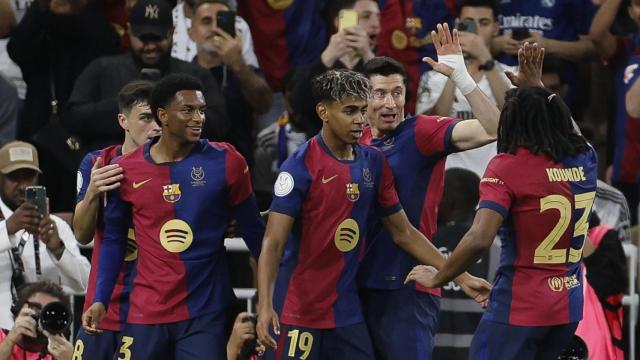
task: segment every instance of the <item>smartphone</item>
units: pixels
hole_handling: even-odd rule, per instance
[[[338,31],[343,31],[344,29],[358,25],[358,13],[354,10],[348,9],[344,9],[339,11]]]
[[[231,36],[235,38],[236,36],[235,25],[235,21],[236,15],[235,11],[227,10],[222,10],[217,13],[216,17],[217,27],[219,28]]]
[[[140,79],[143,80],[147,80],[153,82],[159,81],[161,77],[161,73],[160,70],[152,68],[142,68],[140,72]]]
[[[38,212],[43,215],[47,215],[46,194],[46,188],[43,186],[26,186],[26,192],[25,196],[27,202],[34,204],[38,208]]]
[[[457,26],[457,30],[460,31],[468,32],[477,34],[477,27],[475,21],[474,21],[470,19],[465,19],[461,21],[460,21]]]
[[[531,36],[529,30],[526,28],[513,28],[511,32],[511,36],[513,40],[521,41],[530,37]]]

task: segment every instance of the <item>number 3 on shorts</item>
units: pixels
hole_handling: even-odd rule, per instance
[[[127,336],[123,336],[122,339],[122,344],[120,348],[119,353],[118,359],[121,360],[130,360],[131,358],[131,350],[129,349],[132,344],[133,344],[134,338],[132,337]]]

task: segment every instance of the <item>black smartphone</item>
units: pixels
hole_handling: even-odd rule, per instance
[[[25,191],[25,195],[26,201],[35,205],[36,205],[40,214],[45,215],[47,214],[46,193],[46,188],[43,186],[28,186]]]
[[[217,27],[219,28],[231,36],[235,38],[236,37],[235,24],[235,19],[236,15],[235,11],[227,10],[222,10],[217,13],[216,17]]]
[[[152,68],[142,68],[140,72],[140,78],[141,80],[145,80],[153,82],[159,81],[161,77],[161,73],[160,70]]]
[[[474,21],[470,19],[464,19],[459,22],[457,26],[457,30],[459,31],[463,31],[477,34],[477,27],[475,21]]]
[[[521,41],[530,37],[531,36],[528,28],[513,28],[511,34],[512,39],[519,41]]]

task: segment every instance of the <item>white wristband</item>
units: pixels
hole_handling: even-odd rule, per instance
[[[438,62],[446,65],[452,68],[453,72],[450,77],[456,86],[461,91],[463,95],[467,95],[475,89],[477,85],[476,83],[467,71],[463,56],[460,54],[451,54],[449,55],[438,56]]]

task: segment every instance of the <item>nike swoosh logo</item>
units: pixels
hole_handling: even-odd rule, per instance
[[[339,175],[335,175],[329,178],[325,179],[324,176],[323,176],[321,180],[323,184],[325,184],[331,181]]]
[[[149,179],[136,183],[137,182],[133,182],[133,189],[137,189],[146,183],[152,180],[152,178],[149,178]]]

